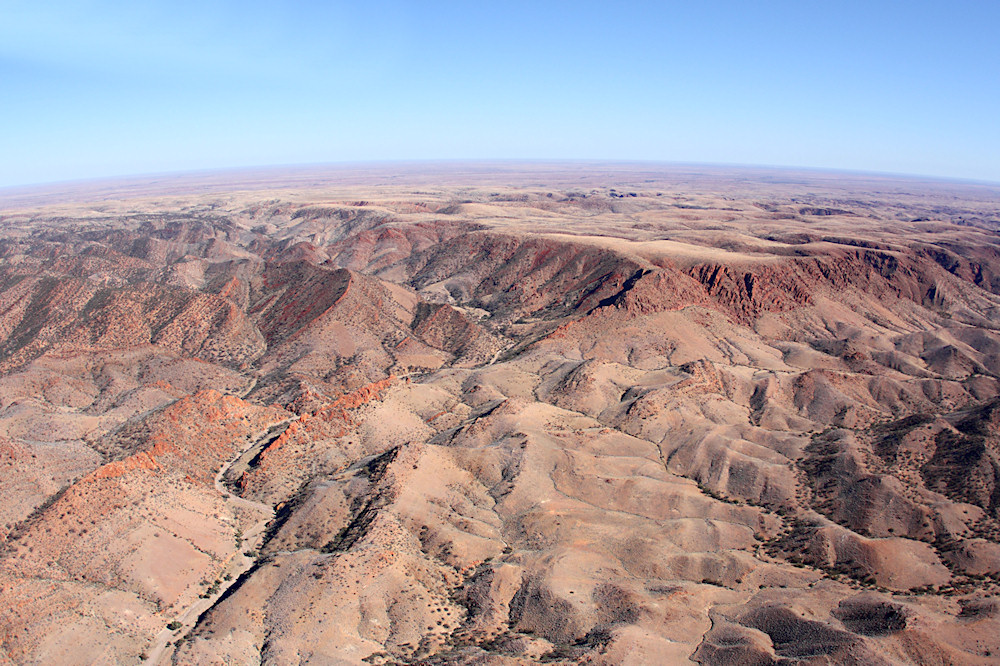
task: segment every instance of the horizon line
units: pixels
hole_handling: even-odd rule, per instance
[[[709,170],[744,172],[762,171],[778,173],[841,176],[969,186],[1000,190],[1000,181],[922,174],[862,170],[828,167],[758,164],[628,159],[585,158],[570,159],[557,158],[423,158],[411,159],[362,160],[229,166],[134,173],[6,185],[0,185],[0,208],[10,208],[10,199],[32,196],[84,194],[87,189],[97,190],[106,189],[105,196],[110,196],[116,188],[127,197],[127,186],[153,185],[163,179],[204,178],[273,173],[321,174],[325,171],[348,172],[355,170],[387,170],[393,167],[433,166],[459,168],[464,167],[539,166],[555,174],[557,167],[589,167],[595,172],[600,170],[593,168],[654,167],[665,169],[695,168]],[[235,191],[246,188],[263,189],[233,177],[229,182],[203,183],[201,189],[208,187],[213,190],[230,187]],[[295,189],[295,183],[274,184],[275,189]],[[313,187],[338,185],[334,180],[327,183],[315,183]],[[90,191],[94,196],[100,192]]]

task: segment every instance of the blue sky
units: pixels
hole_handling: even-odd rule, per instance
[[[938,2],[701,1],[677,2],[353,2],[37,2],[0,0],[0,186],[81,178],[221,167],[405,159],[615,159],[801,166],[917,174],[1000,181],[1000,3],[989,0]]]

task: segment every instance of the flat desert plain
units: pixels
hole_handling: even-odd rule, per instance
[[[192,175],[0,191],[0,662],[20,664],[987,664],[1000,657],[1000,186],[819,172],[624,164],[388,164]]]

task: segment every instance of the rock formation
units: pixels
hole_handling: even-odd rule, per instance
[[[174,191],[0,209],[0,642],[0,661],[14,663],[450,663],[991,664],[1000,647],[1000,191],[970,186],[801,175],[803,185],[769,183],[753,173],[653,171],[468,175],[447,171],[396,183],[283,187],[195,194]]]

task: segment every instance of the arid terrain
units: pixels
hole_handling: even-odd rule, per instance
[[[644,165],[499,163],[245,172],[0,191],[0,647],[0,663],[31,664],[981,664],[1000,661],[1000,186],[830,173]]]

